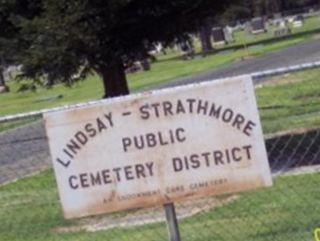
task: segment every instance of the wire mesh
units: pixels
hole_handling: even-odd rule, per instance
[[[265,141],[274,183],[274,187],[227,195],[213,196],[176,203],[177,213],[182,241],[212,240],[249,240],[260,241],[275,240],[279,241],[290,240],[313,240],[313,230],[320,226],[320,218],[318,214],[320,207],[320,194],[318,186],[320,179],[320,84],[319,79],[320,69],[312,69],[260,79],[256,86],[256,94],[262,123],[265,135]],[[40,117],[30,117],[0,123],[0,240],[126,240],[153,241],[168,240],[164,211],[162,207],[139,209],[72,220],[65,220],[63,216],[51,163],[44,126]]]

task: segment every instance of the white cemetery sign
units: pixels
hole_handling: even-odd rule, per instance
[[[251,77],[246,76],[227,80],[221,80],[200,84],[118,98],[88,107],[46,114],[44,118],[60,196],[65,217],[70,218],[169,203],[184,199],[224,193],[231,193],[264,186],[270,186],[272,183]]]

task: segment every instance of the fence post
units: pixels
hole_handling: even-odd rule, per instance
[[[170,238],[170,241],[181,241],[177,218],[176,216],[175,207],[173,203],[167,203],[169,204],[164,204],[165,213],[166,217],[167,225]]]

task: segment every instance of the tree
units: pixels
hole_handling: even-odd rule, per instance
[[[8,65],[17,64],[18,62],[18,56],[22,54],[25,48],[27,48],[28,44],[20,35],[21,28],[15,24],[17,21],[16,16],[22,17],[26,19],[31,19],[38,15],[41,9],[40,6],[40,2],[36,0],[10,0],[8,1],[1,1],[0,8],[0,60],[0,86],[5,86],[5,82],[3,72]]]
[[[10,56],[8,54],[8,49],[10,49],[9,43],[14,34],[14,28],[12,24],[8,21],[8,19],[10,15],[10,5],[6,5],[2,4],[4,5],[0,5],[0,32],[1,30],[0,39],[0,87],[5,87],[5,81],[3,72],[4,72],[6,66],[5,65],[7,58],[6,56]]]
[[[0,66],[0,87],[5,86],[5,81],[3,73],[4,69],[3,71],[2,66]]]
[[[315,5],[319,5],[320,3],[320,1],[318,0],[279,0],[284,11],[285,10],[296,10],[300,8],[306,7],[310,7]]]
[[[199,35],[201,43],[202,48],[202,52],[206,53],[212,51],[213,49],[213,48],[211,40],[211,30],[213,25],[211,19],[209,18],[205,19],[205,20],[200,28]]]
[[[18,57],[21,64],[24,77],[37,80],[41,80],[44,76],[52,82],[62,82],[71,84],[78,79],[84,77],[93,71],[100,75],[104,84],[105,97],[109,97],[127,94],[128,90],[124,68],[124,64],[129,64],[142,56],[147,55],[148,47],[153,43],[160,43],[165,46],[185,35],[186,32],[196,31],[202,22],[198,20],[223,12],[231,0],[220,2],[208,0],[89,0],[66,1],[62,0],[42,0],[40,15],[30,19],[18,14],[14,17],[18,20],[16,26],[21,29],[20,33],[29,45],[21,53]],[[77,73],[79,78],[73,78]]]
[[[226,25],[235,24],[237,21],[242,20],[248,19],[252,17],[252,12],[249,5],[244,4],[244,2],[241,4],[236,4],[229,7],[217,20],[221,25]]]

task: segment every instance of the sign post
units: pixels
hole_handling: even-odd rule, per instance
[[[178,222],[175,210],[175,207],[173,203],[168,203],[170,204],[164,204],[165,213],[167,224],[170,240],[171,241],[181,241],[180,236],[179,228],[178,226]]]

